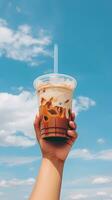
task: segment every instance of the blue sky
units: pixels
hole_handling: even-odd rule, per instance
[[[62,200],[84,199],[88,200],[111,200],[112,198],[112,139],[112,108],[111,104],[112,100],[112,55],[111,57],[112,49],[112,1],[96,0],[92,1],[86,0],[57,1],[49,0],[45,1],[35,0],[30,1],[22,0],[18,1],[1,0],[0,3],[0,127],[0,200],[23,199],[27,199],[31,191],[41,163],[41,155],[39,147],[36,142],[33,127],[33,121],[37,108],[37,101],[32,82],[37,76],[48,73],[53,72],[53,47],[54,43],[58,43],[59,47],[59,72],[71,75],[75,77],[78,83],[74,98],[74,108],[77,114],[76,122],[77,122],[79,137],[76,143],[72,148],[71,152],[66,162],[63,178],[62,192],[61,195]]]

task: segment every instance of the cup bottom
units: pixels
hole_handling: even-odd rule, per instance
[[[48,119],[50,120],[45,121],[44,118],[42,118],[40,126],[41,137],[47,139],[48,137],[48,140],[53,140],[54,137],[54,140],[64,140],[69,138],[68,134],[67,136],[67,132],[69,125],[69,118],[68,120],[65,116],[65,118],[61,118],[56,116],[57,117],[52,117]]]
[[[57,138],[62,139],[60,138],[64,139],[68,139],[69,137],[67,134],[67,129],[60,127],[47,127],[42,129],[41,130],[41,137],[44,138],[48,138],[48,139],[52,138],[56,139]]]
[[[50,140],[55,139],[53,140],[58,139],[56,140],[60,139],[58,140],[62,139],[61,140],[65,139],[69,139],[69,135],[68,137],[67,134],[59,133],[55,133],[57,132],[51,133],[51,132],[47,134],[43,133],[45,134],[41,134],[41,137],[45,139],[52,139]]]

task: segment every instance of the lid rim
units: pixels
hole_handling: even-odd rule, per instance
[[[75,89],[77,85],[77,82],[75,78],[69,75],[65,74],[54,73],[50,73],[48,74],[42,75],[38,77],[33,81],[33,85],[36,90],[36,84],[38,80],[44,78],[48,76],[54,76],[58,75],[61,76],[59,77],[64,76],[71,79],[72,80],[73,80],[75,85],[73,89]]]

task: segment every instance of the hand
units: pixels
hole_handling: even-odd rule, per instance
[[[71,129],[67,131],[67,136],[68,134],[69,138],[66,142],[60,141],[56,142],[58,141],[52,141],[52,142],[45,139],[42,139],[40,133],[40,120],[39,116],[36,116],[34,124],[35,131],[36,133],[36,137],[39,143],[43,157],[50,159],[56,159],[63,162],[65,161],[71,148],[77,137],[77,134],[75,130],[76,130],[76,125],[74,121],[75,117],[75,115],[76,114],[72,113],[72,121],[69,121],[69,125]]]

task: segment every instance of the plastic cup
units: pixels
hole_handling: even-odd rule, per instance
[[[71,120],[72,106],[72,101],[74,89],[75,89],[77,84],[76,80],[72,77],[68,75],[63,74],[59,74],[51,73],[53,74],[48,74],[37,77],[38,78],[34,80],[34,88],[36,89],[38,98],[39,113],[40,119],[40,133],[42,138],[49,139],[55,138],[62,139],[66,139],[70,137],[67,135],[67,131],[69,128],[69,121]]]

